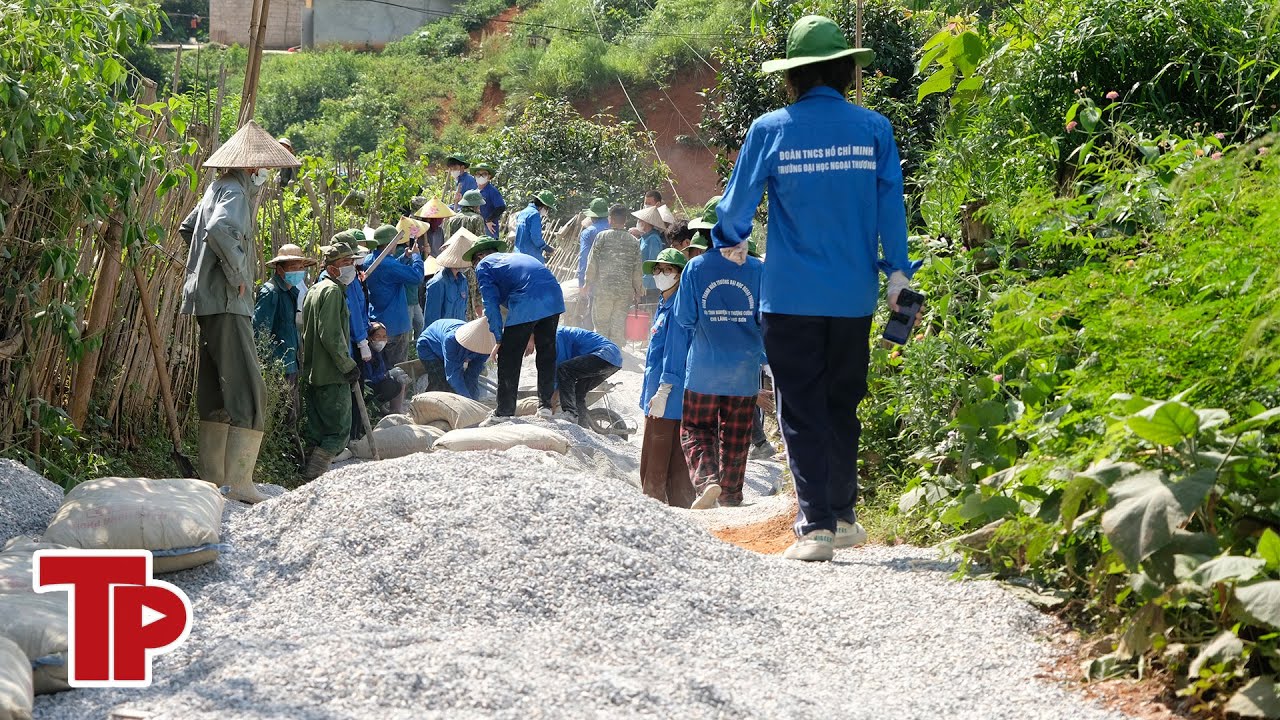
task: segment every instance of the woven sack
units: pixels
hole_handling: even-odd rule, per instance
[[[550,451],[566,454],[569,447],[567,439],[557,432],[539,426],[519,424],[521,425],[506,425],[483,428],[455,430],[448,433],[442,438],[436,441],[435,446],[437,450],[462,451],[487,450],[505,450],[520,446],[524,446],[539,450]]]
[[[481,403],[453,393],[443,392],[426,392],[413,397],[411,404],[414,423],[421,425],[426,425],[441,421],[447,424],[448,429],[452,430],[476,426],[488,417],[489,409]]]
[[[30,720],[32,716],[34,700],[32,670],[30,662],[25,653],[11,640],[0,637],[0,720]]]

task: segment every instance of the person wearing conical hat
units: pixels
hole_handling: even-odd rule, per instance
[[[515,232],[514,251],[534,257],[544,262],[551,249],[545,241],[543,234],[543,224],[549,213],[556,208],[555,198],[549,190],[542,190],[532,199],[527,207],[518,213],[515,220]]]
[[[478,162],[471,169],[472,174],[475,178],[478,190],[482,197],[483,203],[477,208],[477,212],[485,221],[486,234],[496,239],[499,235],[499,226],[502,216],[506,209],[506,204],[502,195],[492,182],[495,172],[493,166],[484,162]]]
[[[435,198],[428,200],[417,209],[413,216],[427,221],[430,228],[426,237],[430,249],[429,253],[433,256],[438,256],[446,238],[443,228],[444,221],[455,214],[449,207]]]
[[[448,218],[444,225],[444,236],[448,238],[453,236],[460,228],[465,228],[476,236],[487,236],[484,219],[476,212],[485,200],[478,190],[472,189],[463,194],[458,204],[458,213]]]
[[[456,318],[445,318],[428,325],[417,341],[418,357],[428,378],[427,391],[451,392],[477,401],[480,395],[479,378],[483,373],[493,347],[493,340],[483,317],[468,323]]]
[[[353,246],[341,241],[335,236],[331,245],[322,248],[324,269],[321,279],[308,293],[304,303],[304,321],[302,333],[302,349],[305,360],[302,372],[302,392],[306,401],[307,417],[306,437],[309,447],[302,475],[305,480],[315,479],[328,470],[332,458],[346,447],[350,438],[352,422],[352,386],[360,381],[360,365],[351,357],[350,314],[345,287],[358,283],[354,261],[355,251]]]
[[[584,228],[579,237],[579,254],[577,278],[580,287],[584,285],[588,259],[597,235],[609,227],[608,215],[609,209],[609,202],[602,197],[593,198],[588,208],[583,214],[587,217],[584,221]]]
[[[445,244],[440,255],[436,260],[441,269],[427,282],[424,306],[424,322],[427,327],[442,319],[468,320],[468,309],[472,304],[470,280],[471,263],[463,256],[481,238],[462,227]]]
[[[386,329],[388,340],[384,355],[388,364],[394,366],[406,360],[409,345],[413,340],[411,319],[406,297],[406,288],[411,288],[416,303],[417,288],[424,280],[424,262],[415,248],[406,248],[406,244],[398,243],[374,271],[370,272],[382,249],[396,240],[399,234],[395,226],[383,224],[373,232],[373,239],[379,252],[369,254],[361,265],[370,307],[370,320],[380,322]]]
[[[596,235],[588,260],[582,292],[590,298],[594,328],[611,341],[623,348],[626,344],[625,325],[627,312],[643,293],[640,243],[624,228],[630,214],[623,205],[614,205],[608,212],[609,228]]]
[[[640,464],[642,489],[645,494],[675,507],[689,508],[694,499],[694,491],[681,441],[683,383],[674,386],[656,403],[652,402],[658,392],[664,365],[672,346],[668,340],[672,326],[672,313],[681,275],[688,260],[678,249],[666,248],[654,260],[643,263],[643,270],[654,278],[661,298],[653,315],[643,377],[640,406],[646,417]]]
[[[656,206],[648,206],[632,213],[637,220],[636,229],[640,243],[641,261],[646,262],[654,260],[664,247],[664,242],[662,231],[666,229],[667,224]],[[646,274],[641,277],[647,301],[656,301],[658,294],[652,275]]]
[[[257,251],[252,199],[265,181],[268,168],[298,167],[298,160],[251,120],[205,161],[204,167],[218,169],[218,175],[180,226],[179,233],[190,245],[181,305],[182,314],[195,316],[200,332],[196,403],[200,418],[199,443],[199,472],[201,479],[229,488],[228,498],[251,503],[266,499],[253,484],[253,473],[262,439],[266,413],[265,392],[252,326]]]
[[[446,156],[446,167],[454,185],[453,201],[451,204],[456,210],[466,192],[479,189],[475,179],[468,171],[470,164],[467,158],[458,152]]]
[[[758,117],[750,127],[719,206],[719,220],[712,232],[713,245],[732,262],[745,262],[754,217],[766,188],[770,211],[768,220],[769,262],[765,264],[762,305],[765,344],[778,393],[778,415],[796,488],[799,508],[795,528],[797,539],[784,555],[791,560],[830,561],[836,548],[862,545],[867,536],[856,520],[858,446],[860,430],[857,408],[867,391],[870,333],[880,296],[880,272],[888,277],[886,299],[892,310],[917,265],[909,260],[901,167],[892,125],[884,116],[849,102],[847,95],[856,67],[874,59],[873,50],[850,47],[838,25],[826,17],[811,15],[798,19],[787,36],[786,57],[764,62],[763,72],[783,72],[794,103]],[[814,231],[811,217],[826,217],[820,233]]]
[[[258,337],[266,338],[272,349],[272,355],[282,363],[293,403],[293,416],[296,420],[298,410],[297,379],[300,343],[299,326],[297,321],[299,289],[305,281],[308,268],[317,262],[306,257],[301,248],[293,244],[286,244],[281,246],[276,256],[266,263],[273,269],[273,275],[259,288],[253,319],[253,325]]]

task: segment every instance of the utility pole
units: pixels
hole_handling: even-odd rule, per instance
[[[857,0],[856,11],[855,46],[861,48],[863,45],[863,16],[864,0]],[[861,64],[855,64],[855,98],[858,105],[863,105],[863,97],[862,68]]]
[[[266,33],[270,0],[254,0],[253,10],[251,15],[248,60],[242,93],[240,110],[237,127],[241,127],[254,117],[256,97]]]

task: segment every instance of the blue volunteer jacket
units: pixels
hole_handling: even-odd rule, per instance
[[[764,272],[762,311],[769,313],[837,317],[857,317],[873,315],[880,295],[878,272],[900,271],[910,277],[918,266],[909,262],[901,166],[891,125],[884,116],[849,102],[838,92],[825,86],[809,90],[794,104],[758,117],[749,130],[718,208],[719,221],[711,233],[715,248],[734,246],[747,240],[763,192],[768,192],[768,260]]]
[[[350,330],[353,358],[357,357],[353,347],[360,342],[367,339],[369,323],[369,311],[362,283],[357,279],[347,286],[345,295],[350,317]],[[326,271],[322,270],[316,282],[329,277]]]
[[[460,272],[455,275],[453,270],[443,268],[428,281],[425,292],[424,322],[427,326],[441,319],[454,319],[465,320],[467,303],[469,298],[469,285],[465,272]]]
[[[580,288],[584,282],[587,262],[596,237],[603,230],[609,228],[608,218],[597,218],[591,225],[580,233],[580,251],[577,276]]]
[[[664,247],[662,236],[655,228],[640,238],[641,256],[642,262],[655,260],[657,256]],[[647,290],[656,290],[656,286],[652,274],[647,273],[643,275],[643,287]]]
[[[384,260],[372,274],[365,278],[372,310],[370,318],[386,326],[389,338],[411,331],[412,327],[406,302],[405,286],[418,287],[424,276],[424,263],[420,255],[415,254],[409,265],[400,262],[398,257],[390,257]],[[372,252],[362,264],[361,268],[367,272],[377,258]]]
[[[389,370],[383,351],[375,350],[371,348],[371,353],[372,359],[368,362],[361,362],[361,374],[366,384],[372,384],[381,382],[388,376]]]
[[[536,321],[565,311],[563,292],[551,271],[537,259],[520,253],[494,253],[481,260],[475,271],[487,322],[497,342],[501,344],[504,325],[517,325]],[[508,314],[504,321],[499,308],[506,306]]]
[[[574,358],[586,355],[594,355],[611,364],[621,368],[623,361],[622,355],[618,346],[603,336],[588,330],[576,327],[561,326],[557,329],[556,344],[556,360],[558,366]]]
[[[666,358],[670,348],[669,338],[675,301],[680,296],[678,292],[669,299],[661,299],[654,314],[650,332],[650,338],[646,359],[640,403],[641,410],[648,415],[650,403],[659,386]],[[682,420],[683,378],[674,383],[662,418],[670,420]]]
[[[498,222],[501,215],[506,210],[506,203],[500,192],[490,183],[479,189],[485,202],[476,210],[486,222],[494,224],[494,229],[489,231],[486,226],[486,231],[489,237],[498,238]]]
[[[534,257],[541,262],[544,258],[544,251],[547,246],[543,238],[541,214],[534,203],[530,203],[527,207],[519,212],[516,217],[516,229],[514,245],[515,251]]]
[[[684,268],[676,298],[661,382],[676,386],[683,381],[685,389],[701,394],[743,397],[756,395],[760,388],[760,369],[764,359],[759,303],[764,263],[750,256],[742,267],[724,258],[718,250],[710,250],[690,261]]]
[[[444,363],[446,378],[455,393],[476,400],[479,396],[479,388],[478,379],[484,370],[488,355],[472,352],[463,347],[456,339],[457,330],[466,323],[462,320],[454,319],[443,319],[432,323],[422,332],[417,341],[418,357],[424,361],[438,360]]]
[[[468,171],[463,171],[457,180],[455,189],[459,196],[470,190],[479,189],[474,177]],[[460,208],[456,203],[449,205],[456,212]]]

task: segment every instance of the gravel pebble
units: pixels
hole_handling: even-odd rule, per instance
[[[581,717],[790,718],[1097,720],[1120,717],[1036,676],[1053,657],[1040,637],[1051,622],[992,583],[950,581],[954,566],[929,549],[873,547],[839,552],[834,564],[802,565],[757,555],[717,541],[681,514],[650,500],[615,478],[582,472],[577,458],[519,448],[505,452],[435,453],[336,469],[311,484],[248,509],[231,502],[223,538],[237,548],[213,564],[165,577],[185,589],[195,604],[196,624],[185,646],[157,660],[152,688],[84,690],[37,698],[36,719],[105,718],[111,709],[143,710],[158,718],[416,719]]]
[[[61,487],[49,481],[20,463],[6,459],[0,459],[0,547],[9,539],[20,535],[41,536],[63,501],[64,493]]]

